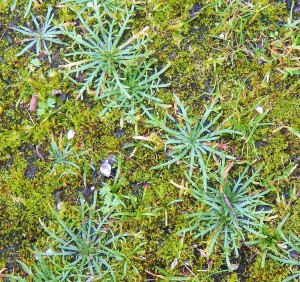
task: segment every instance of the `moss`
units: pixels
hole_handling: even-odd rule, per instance
[[[283,268],[282,265],[274,261],[268,260],[266,262],[265,268],[261,270],[259,259],[257,262],[252,265],[251,266],[248,272],[249,276],[250,277],[246,280],[249,281],[257,281],[258,279],[261,281],[281,281],[285,278],[287,277],[289,272],[287,268]]]
[[[145,269],[160,276],[157,266],[176,276],[193,276],[186,266],[203,281],[238,281],[243,278],[247,281],[280,281],[290,273],[288,267],[268,259],[264,269],[260,269],[260,258],[248,249],[238,258],[232,258],[237,265],[244,265],[245,269],[227,273],[223,254],[217,251],[208,259],[201,255],[201,250],[205,250],[206,242],[200,239],[194,241],[192,233],[181,237],[175,233],[190,225],[185,215],[203,209],[203,205],[170,183],[170,179],[180,184],[185,180],[184,167],[180,164],[158,170],[150,169],[168,157],[162,150],[152,151],[137,143],[132,137],[136,134],[134,124],[124,124],[122,137],[116,137],[116,129],[120,127],[120,115],[118,111],[113,111],[101,117],[102,101],[94,101],[92,96],[87,95],[83,101],[76,100],[76,86],[65,79],[57,68],[62,62],[59,47],[54,49],[59,58],[51,65],[40,58],[41,65],[33,71],[28,67],[33,56],[14,57],[21,47],[14,42],[19,35],[7,29],[10,24],[23,25],[29,18],[23,20],[23,9],[27,2],[19,0],[18,11],[10,13],[8,2],[0,2],[1,22],[5,33],[0,40],[0,92],[4,93],[0,98],[0,171],[1,202],[0,231],[1,242],[0,253],[0,269],[9,266],[18,257],[32,263],[31,250],[35,244],[42,248],[46,237],[38,222],[40,217],[48,224],[53,219],[48,204],[56,206],[57,198],[65,203],[65,218],[74,216],[70,207],[77,203],[78,192],[84,190],[83,175],[83,160],[74,159],[81,168],[73,175],[59,175],[65,171],[63,167],[58,168],[53,176],[49,174],[53,162],[49,159],[50,143],[52,138],[58,142],[60,136],[66,145],[66,131],[73,128],[77,134],[71,143],[77,152],[85,152],[86,160],[96,168],[96,174],[89,170],[87,181],[98,188],[105,179],[99,174],[99,164],[110,154],[121,154],[123,159],[122,175],[127,180],[120,193],[127,205],[123,211],[129,214],[122,216],[122,230],[135,235],[121,247],[129,252],[141,242],[145,243],[137,254],[131,257],[127,281],[141,281],[146,278]],[[298,164],[300,139],[281,126],[289,126],[299,131],[299,80],[297,76],[284,77],[277,69],[278,61],[272,58],[268,52],[246,45],[251,43],[259,46],[260,40],[273,41],[271,32],[276,31],[282,36],[285,30],[277,24],[288,17],[288,12],[283,4],[268,3],[268,1],[254,1],[253,5],[267,6],[267,8],[246,18],[242,31],[237,24],[229,34],[226,42],[217,36],[228,31],[230,17],[215,12],[216,6],[210,1],[202,1],[203,10],[195,18],[190,18],[190,12],[197,1],[169,1],[153,0],[145,3],[145,11],[137,12],[133,30],[140,30],[149,24],[153,37],[148,49],[154,49],[153,57],[158,58],[158,66],[171,62],[172,66],[164,75],[163,80],[172,82],[172,86],[156,94],[166,103],[173,105],[172,93],[178,95],[190,109],[190,116],[201,115],[216,93],[219,97],[218,108],[223,111],[222,119],[224,128],[230,125],[243,132],[249,132],[249,124],[258,114],[254,109],[258,105],[269,111],[262,121],[271,125],[258,126],[248,144],[240,136],[223,138],[222,143],[229,142],[237,158],[255,166],[264,165],[261,182],[273,174],[272,181],[291,163]],[[290,211],[292,216],[285,226],[285,230],[291,230],[299,235],[299,201],[294,199],[290,205],[277,199],[293,185],[299,187],[297,170],[288,181],[272,182],[276,190],[267,197],[279,217],[274,221],[279,222]],[[37,93],[39,101],[46,101],[51,95],[51,90],[61,90],[70,100],[62,101],[56,96],[56,108],[38,120],[36,113],[25,111],[33,93]],[[57,9],[57,22],[74,20],[74,14],[65,7]],[[160,131],[148,127],[143,117],[138,123],[138,134],[147,136],[152,131],[159,135]],[[33,9],[36,14],[44,14],[48,3],[36,3]],[[213,158],[208,164],[210,172],[217,168]],[[28,178],[28,172],[33,166],[36,170],[33,178]],[[238,37],[241,33],[245,35],[244,45],[240,45]],[[173,269],[169,268],[176,257],[179,264]],[[167,205],[172,201],[180,198],[183,202]],[[154,109],[162,116],[167,110]],[[135,275],[132,265],[136,266],[140,273]],[[126,149],[131,142],[136,144],[134,153],[134,147]],[[293,63],[287,58],[285,65]],[[51,1],[52,5],[57,5],[58,1]],[[226,7],[223,1],[220,11]],[[237,174],[238,170],[231,172]]]

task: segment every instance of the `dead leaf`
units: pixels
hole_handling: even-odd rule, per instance
[[[33,94],[31,98],[29,109],[30,112],[36,112],[38,104],[38,98],[36,94]]]

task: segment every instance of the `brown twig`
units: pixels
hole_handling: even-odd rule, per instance
[[[39,143],[36,147],[36,151],[38,156],[44,161],[44,159],[42,155],[40,153],[38,149],[38,148],[40,145]]]
[[[26,111],[33,125],[35,125],[35,124],[28,110],[25,108]]]

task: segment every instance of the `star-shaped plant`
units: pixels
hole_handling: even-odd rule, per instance
[[[171,160],[153,167],[155,169],[170,165],[177,162],[185,163],[189,169],[189,175],[191,176],[195,168],[199,167],[203,175],[204,188],[206,188],[207,179],[206,158],[207,156],[212,154],[230,159],[235,159],[234,157],[218,150],[216,141],[220,139],[223,134],[240,134],[237,131],[229,129],[221,129],[215,125],[223,113],[220,113],[210,119],[210,114],[212,113],[217,101],[212,103],[206,110],[201,117],[190,118],[187,113],[188,108],[185,108],[179,98],[174,94],[175,103],[178,107],[177,114],[178,118],[167,114],[166,118],[171,122],[167,126],[167,120],[161,121],[157,120],[153,122],[155,125],[160,127],[164,133],[161,139],[165,139],[165,151],[168,151],[168,156]]]
[[[34,29],[29,28],[24,26],[18,27],[9,27],[12,29],[28,37],[20,41],[21,45],[22,44],[26,43],[26,46],[15,56],[20,56],[34,47],[36,55],[44,54],[48,56],[49,61],[51,61],[51,56],[50,58],[51,53],[49,48],[53,43],[62,44],[66,45],[61,40],[56,37],[61,34],[62,34],[61,30],[54,26],[52,26],[52,22],[54,15],[52,12],[52,8],[53,7],[49,6],[47,12],[44,23],[40,18],[40,24],[37,16],[36,18],[31,12],[30,14],[34,25]]]

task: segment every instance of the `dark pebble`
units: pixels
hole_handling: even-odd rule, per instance
[[[53,191],[53,196],[54,200],[57,204],[57,202],[63,201],[64,197],[64,191],[63,189],[58,189],[60,190],[56,190],[54,193]]]
[[[258,205],[257,208],[258,211],[262,211],[269,212],[272,210],[272,206],[264,205]]]
[[[35,166],[31,165],[28,165],[30,166],[26,169],[25,174],[25,176],[30,179],[33,179],[34,178],[37,171],[37,168]]]
[[[117,137],[118,138],[122,137],[125,133],[125,130],[124,130],[119,127],[114,130],[116,138]]]
[[[253,90],[253,87],[250,81],[248,80],[247,79],[245,83],[246,85],[248,90],[251,91]]]
[[[281,87],[281,83],[277,82],[278,83],[274,83],[276,84],[274,85],[276,89],[279,89]]]
[[[64,102],[69,99],[68,95],[67,95],[63,93],[57,97],[62,101],[63,102]]]
[[[176,55],[175,51],[173,51],[169,54],[169,58],[174,58]]]
[[[164,235],[170,235],[172,231],[173,228],[169,227],[171,226],[165,226],[164,229]]]
[[[255,147],[258,148],[262,148],[267,146],[268,144],[268,142],[264,141],[256,141],[255,143]]]
[[[299,259],[300,255],[299,253],[294,250],[291,250],[290,252],[290,256],[295,259]]]
[[[13,264],[15,263],[10,263],[9,261],[6,265],[6,269],[7,273],[11,273],[14,272],[15,265]]]
[[[300,156],[296,155],[295,155],[291,157],[290,161],[295,163],[299,163],[300,159]]]
[[[92,173],[92,178],[97,178],[98,176],[97,170],[94,170]]]
[[[191,10],[189,10],[190,17],[192,18],[196,16],[196,14],[204,7],[199,3],[196,4],[195,3]]]
[[[87,203],[91,204],[93,203],[95,188],[93,185],[89,185],[89,183],[81,192],[83,196]]]
[[[290,199],[290,195],[289,192],[284,192],[283,194],[282,192],[282,196],[285,200],[289,200]]]
[[[13,44],[14,42],[12,38],[9,34],[5,34],[5,38],[6,40],[9,44]]]

